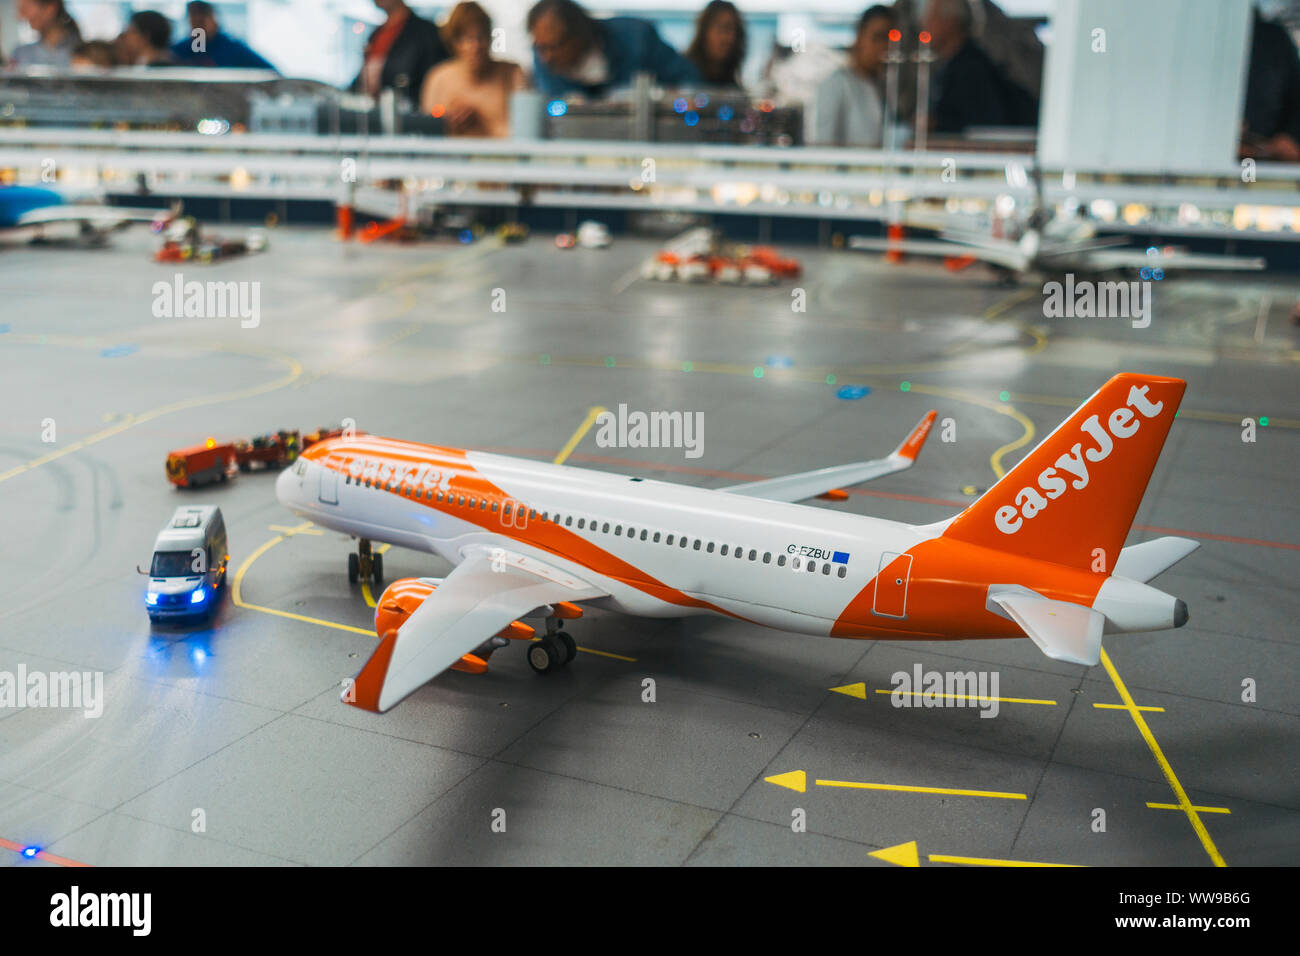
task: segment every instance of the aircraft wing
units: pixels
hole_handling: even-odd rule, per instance
[[[21,227],[54,223],[73,222],[110,227],[129,222],[152,222],[171,215],[170,210],[162,209],[158,210],[100,205],[51,205],[30,210],[18,217],[15,224]]]
[[[898,251],[906,255],[917,255],[939,257],[957,257],[968,256],[984,262],[1018,272],[1023,271],[1028,267],[1028,259],[1015,243],[1004,240],[989,239],[978,244],[940,239],[911,239],[891,240],[875,237],[852,236],[849,240],[849,248],[866,251]]]
[[[831,467],[732,486],[721,489],[735,494],[786,502],[794,502],[806,500],[908,468],[913,464],[937,416],[937,411],[930,410],[900,445],[886,458]]]
[[[1264,269],[1266,265],[1264,258],[1219,255],[1210,253],[1190,253],[1176,249],[1168,254],[1150,255],[1144,250],[1129,248],[1125,249],[1103,249],[1086,251],[1083,255],[1087,268],[1099,270],[1118,269],[1140,269],[1144,267],[1160,268],[1166,271],[1180,270],[1229,271],[1255,271]]]
[[[344,702],[370,711],[385,712],[518,618],[550,603],[591,599],[607,593],[547,563],[503,548],[475,547],[396,631],[389,631],[343,696]]]
[[[989,600],[1002,608],[1006,613],[1047,656],[1056,660],[1093,666],[1099,662],[1105,616],[1092,608],[1073,603],[1053,600],[1035,594],[1009,590],[989,594]]]

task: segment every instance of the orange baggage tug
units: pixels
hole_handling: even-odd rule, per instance
[[[224,481],[237,472],[235,448],[232,443],[218,443],[210,437],[204,444],[169,452],[166,461],[166,469],[168,480],[177,487],[186,488],[219,481]]]

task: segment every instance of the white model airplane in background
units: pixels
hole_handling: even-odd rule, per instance
[[[1095,220],[1067,213],[1071,203],[1063,211],[1051,207],[1044,198],[1042,172],[1035,166],[1029,174],[1019,162],[1007,166],[1007,182],[1023,186],[1031,175],[1034,183],[1033,200],[1020,222],[1007,221],[1014,238],[951,225],[951,218],[909,208],[904,217],[905,224],[938,231],[938,239],[849,236],[850,249],[946,258],[967,258],[983,262],[1019,281],[1037,275],[1129,273],[1157,279],[1173,271],[1259,271],[1267,266],[1263,258],[1189,252],[1172,246],[1132,248],[1126,236],[1098,236]]]
[[[174,210],[125,207],[105,204],[100,196],[76,197],[54,188],[10,185],[0,187],[0,237],[23,240],[54,238],[64,238],[60,233],[61,227],[74,227],[77,233],[73,237],[89,243],[102,243],[109,233],[135,223],[149,223],[161,229],[175,214]]]
[[[1187,604],[1144,583],[1197,548],[1193,540],[1166,537],[1124,548],[1127,534],[1184,392],[1180,379],[1121,373],[1110,380],[975,503],[953,519],[917,526],[798,504],[912,466],[936,418],[934,410],[886,457],[714,490],[489,454],[373,437],[335,438],[315,444],[277,478],[277,498],[301,518],[360,539],[360,554],[350,555],[350,573],[379,577],[369,555],[373,540],[439,555],[456,566],[446,578],[405,579],[387,588],[376,607],[377,649],[345,692],[346,703],[384,712],[446,669],[483,671],[488,656],[508,639],[534,637],[521,617],[544,617],[547,632],[527,647],[529,664],[542,674],[573,659],[577,648],[560,624],[582,614],[580,603],[655,618],[710,613],[801,634],[863,639],[1029,638],[1050,658],[1091,665],[1099,661],[1102,634],[1180,627],[1188,618]]]

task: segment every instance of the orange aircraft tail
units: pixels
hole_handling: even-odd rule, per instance
[[[1115,375],[998,482],[945,529],[944,537],[1078,568],[1113,570],[1187,385],[1175,378],[1126,373]]]

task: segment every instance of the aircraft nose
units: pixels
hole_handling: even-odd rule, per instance
[[[300,477],[293,472],[293,465],[280,473],[276,481],[276,495],[280,503],[288,505],[292,502],[294,493],[300,483]]]

